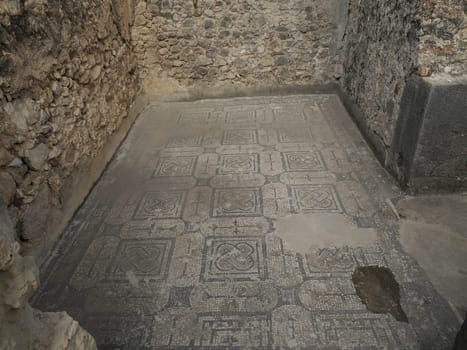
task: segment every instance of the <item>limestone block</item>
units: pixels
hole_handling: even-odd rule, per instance
[[[35,310],[34,315],[41,324],[41,332],[37,332],[36,337],[37,335],[36,345],[32,348],[35,350],[43,349],[58,350],[98,350],[94,338],[86,331],[80,327],[79,323],[74,320],[65,312],[59,312],[55,313],[47,312],[42,312]]]
[[[0,295],[2,302],[2,308],[19,309],[25,304],[32,293],[38,286],[38,270],[32,257],[21,257],[20,255],[16,255],[13,259],[13,263],[8,270],[0,273]]]
[[[14,157],[9,151],[4,148],[0,146],[0,166],[4,166],[10,163],[14,158]]]
[[[15,15],[19,15],[22,11],[21,1],[19,0],[4,0],[0,5],[0,14]]]
[[[26,150],[25,153],[25,159],[28,166],[34,170],[41,170],[45,164],[47,160],[49,152],[49,150],[48,146],[42,143],[30,150]]]

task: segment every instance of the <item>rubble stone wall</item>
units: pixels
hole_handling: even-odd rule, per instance
[[[357,108],[357,121],[382,160],[387,162],[400,110],[401,100],[407,81],[414,75],[425,77],[443,74],[443,82],[449,82],[449,77],[456,78],[467,74],[467,3],[463,0],[383,0],[379,1],[363,0],[349,0],[348,24],[345,35],[343,56],[344,60],[344,78],[340,80],[343,90]]]
[[[420,41],[418,50],[419,62],[419,75],[424,76],[435,75],[441,73],[447,74],[456,77],[467,74],[467,2],[464,0],[422,0],[421,15],[421,29],[419,33],[419,39]]]
[[[225,85],[236,83],[247,85],[276,85],[321,83],[331,81],[341,71],[339,50],[343,28],[341,17],[346,14],[346,0],[279,0],[265,1],[243,0],[138,0],[135,13],[135,20],[132,35],[135,47],[135,52],[144,77],[166,78],[177,82],[183,87],[203,82],[213,85]]]
[[[7,206],[24,248],[30,246],[37,246],[44,239],[53,222],[53,216],[60,216],[60,209],[67,199],[64,193],[70,190],[70,178],[84,163],[98,156],[111,135],[117,131],[127,116],[127,111],[136,94],[137,88],[136,62],[132,53],[130,41],[130,27],[132,20],[132,0],[89,0],[73,1],[41,0],[37,1],[7,0],[0,3],[0,194]]]

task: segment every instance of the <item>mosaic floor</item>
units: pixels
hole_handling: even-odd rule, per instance
[[[101,179],[74,218],[42,270],[42,287],[33,300],[36,307],[49,311],[66,310],[94,335],[101,349],[451,349],[459,325],[446,301],[439,296],[415,261],[403,252],[398,241],[398,223],[386,200],[403,196],[395,184],[379,165],[335,95],[311,95],[231,99],[149,105],[142,114]],[[410,322],[398,322],[391,315],[370,313],[357,295],[350,276],[357,266],[383,265],[393,272],[400,286],[401,304]]]

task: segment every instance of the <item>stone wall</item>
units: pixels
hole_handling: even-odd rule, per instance
[[[62,219],[64,215],[61,209],[66,203],[73,188],[71,179],[83,165],[98,156],[111,135],[117,131],[127,116],[127,111],[136,94],[136,64],[130,46],[131,2],[118,0],[92,0],[70,1],[44,0],[37,1],[7,0],[0,4],[0,188],[1,197],[9,207],[9,211],[17,229],[23,248],[40,245],[56,222]]]
[[[346,30],[344,48],[344,77],[341,81],[344,93],[347,97],[347,105],[353,112],[362,130],[380,158],[403,184],[411,186],[414,190],[453,189],[466,187],[465,164],[461,159],[465,157],[465,137],[467,121],[465,111],[465,89],[467,78],[467,3],[463,0],[418,0],[409,2],[402,0],[384,0],[376,2],[368,0],[351,0],[349,4],[348,26]]]
[[[455,77],[461,75],[467,75],[467,2],[464,0],[422,0],[421,17],[422,26],[419,35],[420,42],[418,51],[420,67],[418,72],[422,76],[427,76],[439,73],[445,73]]]
[[[339,75],[340,67],[339,45],[343,29],[339,16],[345,13],[346,0],[279,0],[267,1],[243,0],[139,0],[136,7],[133,35],[136,55],[144,77],[156,79],[165,79],[175,81],[183,87],[203,82],[213,85],[225,85],[236,83],[247,85],[275,85],[320,83],[332,81],[334,75]]]
[[[9,218],[6,207],[0,198],[0,349],[17,350],[39,349],[60,350],[97,350],[94,339],[84,330],[67,313],[45,313],[32,309],[27,300],[38,286],[38,270],[32,257],[24,257],[19,254],[20,245],[16,240],[15,231]]]
[[[391,144],[393,133],[398,116],[400,100],[404,89],[406,77],[417,69],[417,53],[419,22],[419,2],[402,0],[350,0],[349,5],[348,24],[345,36],[344,59],[344,67],[345,77],[342,81],[343,90],[353,101],[359,109],[358,113],[354,113],[380,157],[385,158]]]

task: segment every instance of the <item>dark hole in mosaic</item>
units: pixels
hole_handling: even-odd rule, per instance
[[[380,314],[387,313],[391,314],[397,321],[409,323],[407,317],[400,304],[400,289],[392,271],[384,267],[374,266],[357,267],[352,274],[352,281],[355,287],[358,296],[367,307],[369,311]]]

